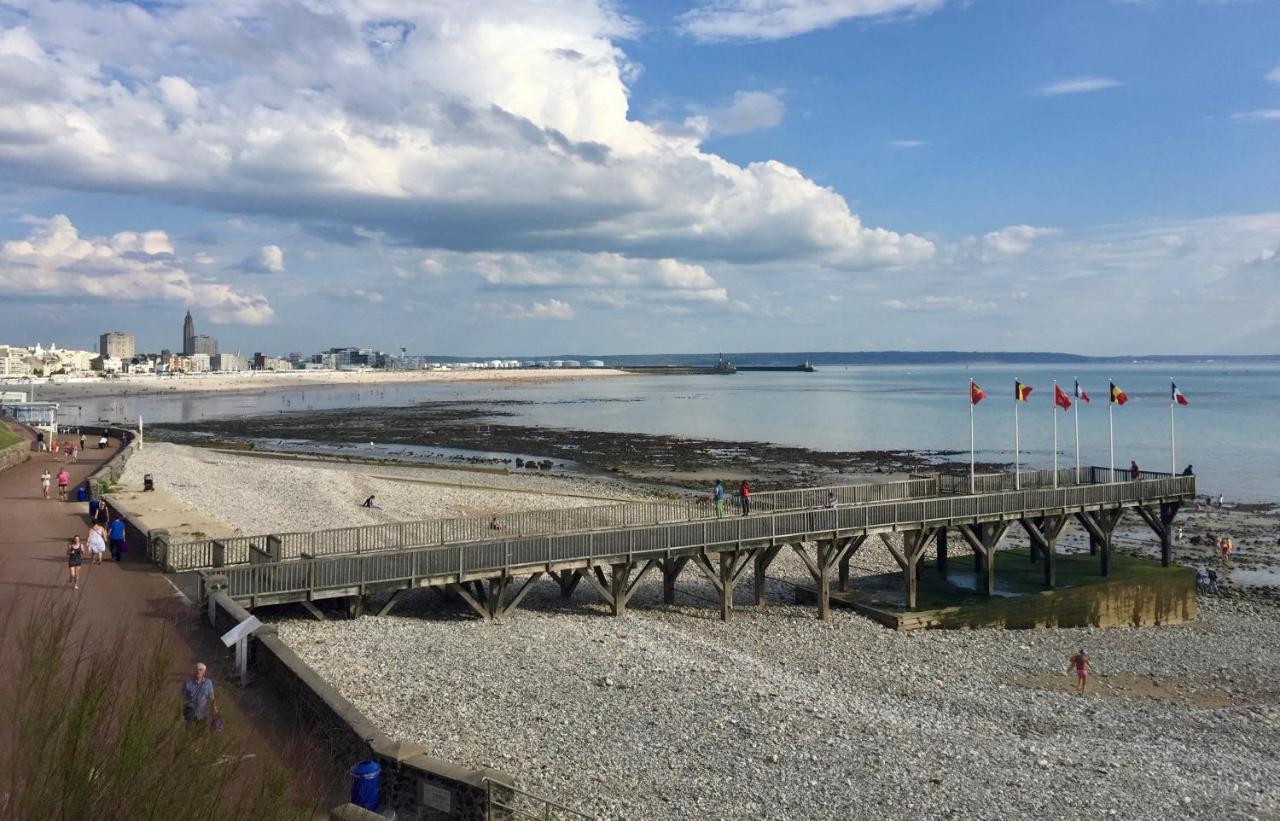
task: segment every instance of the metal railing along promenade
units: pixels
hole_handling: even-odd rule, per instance
[[[1194,494],[1195,478],[1164,475],[1132,481],[1029,489],[972,495],[950,495],[831,508],[801,509],[758,515],[651,526],[519,538],[358,555],[325,557],[307,561],[283,561],[202,571],[202,586],[212,574],[225,577],[229,596],[254,605],[361,594],[367,586],[398,586],[519,575],[559,566],[629,563],[672,556],[882,532],[1021,518],[1052,510],[1069,512],[1100,507],[1113,508],[1188,498]]]
[[[714,510],[704,495],[681,500],[621,503],[461,518],[420,520],[322,530],[204,539],[170,543],[160,538],[152,542],[150,559],[170,572],[250,563],[256,548],[285,559],[362,553],[524,537],[686,522],[715,518]],[[928,476],[877,484],[843,485],[753,493],[750,497],[753,515],[826,505],[832,493],[840,506],[936,496],[939,492],[938,476]],[[726,513],[738,509],[738,501],[729,495],[734,489],[726,488]]]
[[[1129,469],[1113,469],[1091,466],[1082,466],[1078,468],[1059,468],[1056,472],[1051,469],[1023,471],[1016,475],[1012,472],[979,474],[974,479],[973,493],[996,493],[1016,490],[1128,482],[1134,480]],[[939,477],[941,493],[965,494],[971,493],[969,475],[948,474]],[[1171,474],[1139,470],[1138,479],[1144,480],[1168,478]]]

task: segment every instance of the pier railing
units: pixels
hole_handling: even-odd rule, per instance
[[[558,534],[696,521],[716,518],[709,493],[685,499],[599,505],[460,518],[419,520],[321,530],[238,536],[169,543],[162,539],[153,541],[150,558],[170,572],[275,560],[305,558],[471,542],[503,540],[515,537]],[[888,483],[831,486],[752,493],[750,506],[753,514],[824,506],[832,500],[844,506],[935,496],[939,494],[939,478],[932,474]],[[736,488],[726,487],[725,516],[741,512],[740,499],[735,497]]]
[[[460,580],[555,565],[617,561],[641,561],[683,551],[718,550],[721,546],[784,542],[905,527],[928,527],[986,520],[1020,518],[1035,511],[1088,509],[1093,506],[1120,506],[1193,496],[1195,478],[1166,476],[1129,481],[968,495],[944,495],[931,498],[777,512],[766,515],[521,538],[356,555],[318,558],[312,561],[282,561],[210,570],[225,579],[230,597],[257,600],[257,604],[317,597],[317,591],[361,590],[367,585],[417,583],[425,579]]]
[[[980,474],[974,477],[973,493],[996,493],[1016,490],[1104,484],[1133,481],[1129,468],[1112,469],[1094,466],[1081,466],[1078,470],[1074,467],[1060,468],[1056,472],[1051,469],[1023,471],[1016,475],[1012,472]],[[951,475],[939,476],[941,493],[967,495],[971,492],[969,475]],[[1171,474],[1149,471],[1138,471],[1138,480],[1167,478]]]

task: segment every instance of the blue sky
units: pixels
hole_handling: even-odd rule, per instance
[[[390,0],[151,5],[0,2],[0,341],[86,345],[105,329],[134,330],[143,349],[174,347],[186,307],[230,349],[285,352],[348,343],[440,353],[658,352],[687,350],[940,348],[1045,349],[1091,353],[1280,352],[1280,8],[1275,2],[910,0],[696,0],[608,5],[592,0],[397,3]]]

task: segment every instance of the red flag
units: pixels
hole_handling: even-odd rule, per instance
[[[1070,409],[1072,402],[1068,395],[1055,383],[1054,388],[1054,403],[1065,411]]]
[[[1023,384],[1019,381],[1015,381],[1015,401],[1026,401],[1033,389],[1031,386]]]
[[[970,397],[972,405],[976,405],[986,398],[986,394],[975,382],[971,380],[971,384]]]
[[[1090,399],[1087,393],[1082,389],[1077,380],[1075,381],[1075,395],[1078,401],[1086,404],[1090,403]]]
[[[1177,388],[1176,384],[1171,383],[1172,387],[1171,397],[1171,401],[1177,402],[1179,404],[1184,406],[1188,405],[1188,401],[1184,394]]]

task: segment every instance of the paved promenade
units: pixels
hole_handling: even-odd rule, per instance
[[[169,635],[174,659],[173,679],[174,711],[178,710],[180,684],[196,661],[205,661],[214,680],[227,729],[241,738],[255,757],[289,765],[304,758],[291,752],[303,747],[293,729],[272,717],[281,713],[268,695],[252,688],[244,690],[232,681],[233,671],[225,649],[209,629],[200,627],[197,612],[177,592],[165,575],[153,567],[137,547],[118,565],[106,554],[103,565],[91,565],[86,554],[78,592],[68,585],[65,546],[70,536],[88,533],[87,503],[58,501],[55,474],[64,464],[71,474],[70,497],[74,498],[74,489],[116,452],[120,443],[113,440],[108,449],[97,450],[96,439],[74,464],[47,453],[33,453],[27,461],[0,473],[0,601],[28,600],[32,605],[45,595],[78,597],[82,625],[100,634],[106,642],[118,625],[162,625]],[[55,478],[48,501],[42,498],[39,476],[46,467]]]

